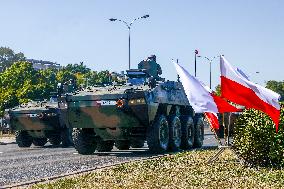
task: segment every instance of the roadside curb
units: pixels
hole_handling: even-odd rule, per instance
[[[14,138],[0,138],[0,145],[16,144],[16,142]]]
[[[12,144],[16,144],[16,142],[1,142],[0,140],[0,145],[5,145]]]

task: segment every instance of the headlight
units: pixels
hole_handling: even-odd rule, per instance
[[[134,105],[145,104],[146,103],[144,98],[141,98],[137,99],[133,99],[129,100],[129,105]]]

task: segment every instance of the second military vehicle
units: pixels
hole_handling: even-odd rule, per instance
[[[11,129],[15,131],[15,135],[16,141],[19,147],[29,147],[33,144],[36,146],[43,146],[49,141],[53,145],[59,145],[62,141],[62,146],[67,147],[73,145],[72,138],[72,130],[68,126],[65,120],[64,109],[68,106],[64,106],[65,102],[63,101],[57,102],[58,97],[54,97],[47,101],[39,101],[37,102],[33,101],[26,104],[22,104],[14,108],[7,110],[8,115]],[[58,104],[61,104],[61,108],[59,108]]]
[[[156,62],[156,57],[152,56],[145,60],[139,63],[138,69],[127,70],[127,84],[118,86],[114,85],[99,87],[90,87],[82,91],[80,91],[66,97],[67,107],[68,105],[67,114],[68,120],[73,129],[73,139],[76,150],[81,154],[91,154],[96,150],[100,152],[112,150],[114,145],[121,150],[126,150],[131,147],[135,148],[139,148],[144,146],[146,140],[150,151],[157,153],[163,152],[168,150],[175,151],[181,149],[188,149],[192,147],[202,147],[204,136],[204,128],[203,117],[194,113],[188,101],[183,88],[180,82],[170,81],[166,81],[158,76],[162,73],[161,67]]]

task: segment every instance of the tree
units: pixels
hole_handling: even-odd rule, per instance
[[[78,73],[83,74],[85,74],[91,71],[91,69],[86,67],[87,66],[82,63],[84,62],[80,62],[80,64],[68,64],[68,65],[64,67],[64,69],[74,74]]]
[[[270,80],[271,81],[267,81],[266,84],[266,88],[270,89],[277,93],[281,95],[280,101],[284,101],[284,81],[280,81]]]
[[[106,84],[111,82],[111,78],[110,74],[108,70],[104,70],[106,71],[101,71],[99,72],[95,71],[91,71],[85,74],[84,74],[83,78],[85,79],[85,84],[89,86],[99,85]]]
[[[27,62],[17,62],[0,74],[0,114],[2,114],[5,108],[11,108],[21,103],[25,103],[31,100],[41,100],[49,98],[50,92],[56,91],[57,80],[55,70],[50,69],[37,71],[33,68],[31,63]]]
[[[2,113],[5,108],[10,108],[15,106],[19,104],[20,103],[26,102],[30,99],[34,99],[37,95],[33,89],[33,85],[35,85],[37,81],[38,77],[37,78],[37,73],[33,68],[31,63],[27,62],[18,62],[16,63],[15,63],[10,67],[5,70],[0,76],[0,90],[1,94],[0,103],[0,108]]]
[[[24,54],[20,52],[21,53],[14,53],[14,51],[8,47],[0,47],[0,72],[5,70],[10,67],[13,63],[20,61],[24,61],[25,59],[25,58]]]
[[[63,69],[58,71],[56,75],[56,78],[58,82],[62,83],[66,83],[70,81],[71,80],[76,80],[76,76],[69,70],[64,68]]]
[[[215,89],[215,94],[216,92],[217,96],[221,96],[221,86],[222,85],[218,84]]]
[[[55,69],[45,69],[47,70],[42,70],[38,71],[39,73],[37,86],[36,87],[38,91],[40,91],[39,97],[40,96],[44,97],[42,98],[47,98],[49,97],[51,92],[56,92],[57,88],[58,81],[56,77],[57,70]]]

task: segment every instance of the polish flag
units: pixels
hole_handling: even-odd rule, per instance
[[[226,101],[220,97],[219,97],[212,92],[210,88],[205,85],[200,81],[196,78],[188,73],[184,68],[177,63],[174,62],[175,67],[179,76],[180,76],[180,80],[184,88],[184,90],[186,94],[190,104],[196,113],[205,113],[205,115],[209,122],[212,128],[217,129],[219,129],[219,125],[217,115],[218,111],[219,113],[230,112],[236,112],[240,110],[231,105]]]
[[[243,105],[247,108],[253,108],[262,111],[271,117],[276,126],[276,133],[278,130],[279,121],[280,115],[280,108],[279,101],[280,95],[277,93],[250,81],[246,75],[239,69],[236,69],[230,65],[228,61],[221,55],[220,61],[221,77],[221,96],[237,104]]]

